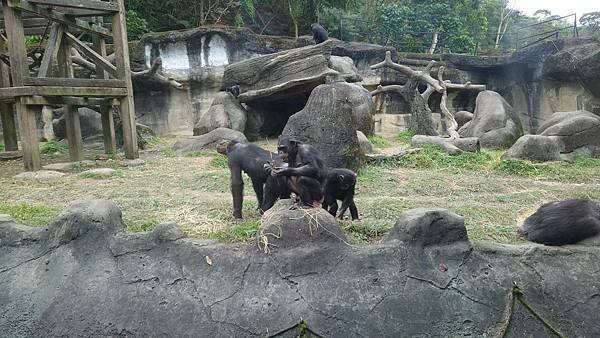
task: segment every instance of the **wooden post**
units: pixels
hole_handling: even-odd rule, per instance
[[[29,77],[29,72],[27,60],[24,29],[20,11],[8,6],[7,0],[2,0],[3,9],[3,13],[8,41],[8,46],[11,66],[12,84],[15,87],[23,86],[25,78]],[[20,136],[22,147],[23,159],[25,170],[30,171],[40,170],[41,164],[37,133],[36,119],[34,110],[24,104],[21,99],[17,99],[15,105],[18,117]]]
[[[69,147],[70,159],[75,162],[83,160],[83,152],[81,130],[79,118],[79,114],[77,108],[70,105],[64,105],[65,126]],[[62,38],[57,57],[59,75],[64,78],[73,78],[73,69],[70,55],[71,53],[71,45],[68,39]],[[67,30],[65,26],[64,31]]]
[[[3,135],[5,150],[10,151],[17,151],[18,149],[16,126],[14,116],[14,112],[13,105],[8,103],[0,103],[0,120],[2,125],[3,131]],[[2,62],[0,62],[0,87],[10,87],[9,74],[9,70],[7,66]]]
[[[105,154],[116,154],[116,141],[115,134],[113,117],[110,105],[102,104],[104,105],[100,105],[100,110],[102,125]],[[99,54],[104,57],[106,56],[106,46],[105,39],[94,33],[92,37],[94,50]],[[109,77],[107,72],[102,69],[100,65],[96,64],[96,77],[99,79],[108,79]],[[102,23],[102,17],[98,17],[96,22]]]
[[[135,114],[132,85],[131,79],[129,54],[125,21],[125,12],[123,0],[115,0],[119,7],[119,11],[113,17],[112,25],[114,46],[115,50],[115,58],[117,70],[117,74],[119,79],[125,80],[127,89],[127,96],[120,99],[120,106],[122,122],[124,147],[125,157],[129,159],[134,159],[139,157],[137,145],[137,140]]]

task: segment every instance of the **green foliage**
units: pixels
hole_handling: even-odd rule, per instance
[[[160,222],[158,219],[154,218],[142,218],[134,220],[127,225],[127,229],[132,232],[143,232],[152,231]]]
[[[341,221],[340,224],[343,230],[353,239],[358,242],[368,242],[373,241],[377,239],[384,234],[390,229],[390,225],[384,221],[376,221],[372,222],[364,221],[356,222],[358,221],[351,221]]]
[[[48,141],[50,142],[42,143],[40,147],[40,152],[43,154],[66,153],[68,151],[68,147],[66,144],[54,141]]]
[[[220,154],[217,153],[216,155],[212,157],[210,161],[208,163],[209,166],[215,168],[228,168],[228,161],[227,156]]]
[[[492,151],[484,150],[474,153],[466,152],[456,155],[449,155],[437,146],[431,145],[424,145],[419,151],[407,154],[391,161],[388,164],[411,168],[454,168],[476,170],[485,169],[493,159],[495,153]]]
[[[0,213],[8,214],[17,221],[32,226],[43,226],[48,224],[54,220],[60,211],[60,207],[41,204],[15,203],[17,204],[0,202]]]
[[[245,241],[253,239],[257,232],[260,225],[260,221],[254,220],[248,220],[230,227],[220,230],[211,234],[210,238],[218,239],[222,241],[229,242],[236,242]]]
[[[137,40],[145,33],[149,31],[148,26],[148,22],[135,11],[133,10],[127,10],[126,14],[127,32],[129,40]]]
[[[0,143],[0,151],[4,151],[5,149],[5,147],[3,143]]]
[[[386,139],[379,135],[374,135],[376,134],[369,136],[368,138],[372,145],[377,148],[384,148],[389,146],[389,142]]]
[[[400,132],[397,137],[397,140],[401,142],[406,144],[410,144],[413,136],[415,135],[415,132],[411,130],[407,129],[407,130]]]

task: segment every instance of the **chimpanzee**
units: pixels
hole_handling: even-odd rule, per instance
[[[288,188],[298,196],[300,200],[299,205],[301,208],[314,207],[316,203],[321,204],[324,192],[324,184],[327,177],[327,169],[318,151],[310,145],[286,136],[282,136],[279,140],[277,150],[282,161],[288,163],[288,167],[277,167],[273,168],[272,175],[285,177]]]
[[[239,85],[232,85],[234,86],[227,87],[225,91],[231,93],[236,99],[240,94],[241,93]]]
[[[322,43],[328,39],[328,32],[321,25],[317,23],[313,23],[312,25],[311,23],[311,27],[313,38],[316,44]]]
[[[231,182],[231,191],[233,199],[233,205],[234,209],[233,214],[236,219],[242,219],[243,187],[242,171],[246,173],[251,179],[253,187],[257,197],[259,209],[264,212],[273,206],[277,198],[289,198],[290,193],[288,189],[284,178],[273,177],[265,169],[264,165],[272,162],[278,165],[283,165],[277,155],[252,144],[244,144],[234,140],[228,143],[225,149],[222,144],[217,147],[218,152],[226,154],[228,158],[228,165],[230,170]]]
[[[600,205],[589,200],[585,199],[572,199],[561,201],[553,202],[542,205],[536,212],[527,218],[519,228],[519,233],[531,241],[548,245],[557,245],[573,244],[593,236],[600,234]]]
[[[358,212],[354,200],[356,178],[356,174],[352,171],[348,169],[339,168],[330,170],[327,176],[325,187],[325,197],[322,205],[324,209],[329,211],[332,216],[336,217],[338,207],[337,200],[341,200],[342,204],[338,218],[342,219],[345,212],[349,207],[352,219],[353,220],[359,220]]]

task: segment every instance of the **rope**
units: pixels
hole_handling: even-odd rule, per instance
[[[301,321],[287,328],[285,328],[273,334],[266,337],[267,338],[271,338],[279,336],[296,328],[298,328],[299,333],[297,337],[305,337],[306,333],[309,333],[318,338],[325,338],[325,337],[311,329],[310,328],[305,320],[301,320]]]

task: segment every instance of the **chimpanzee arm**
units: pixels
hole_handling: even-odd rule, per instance
[[[315,166],[309,163],[299,167],[293,168],[287,167],[289,168],[284,168],[279,171],[281,175],[290,176],[304,176],[312,178],[319,179],[319,172]]]
[[[233,214],[236,219],[242,219],[243,188],[243,184],[242,171],[238,165],[230,163],[229,168],[230,168],[231,186],[231,191],[233,199],[233,207],[234,209]]]

